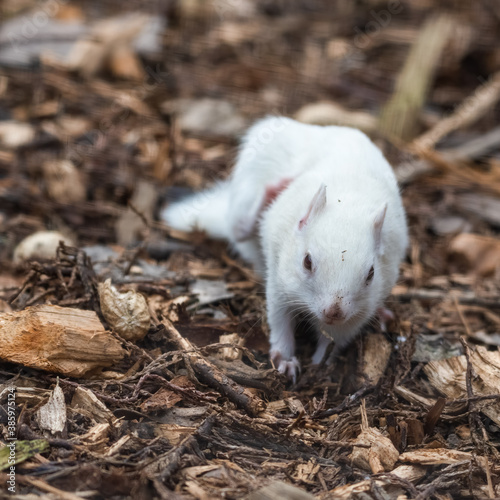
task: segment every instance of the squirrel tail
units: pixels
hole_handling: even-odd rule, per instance
[[[218,239],[230,239],[228,218],[229,196],[229,183],[227,182],[220,182],[213,187],[207,190],[199,192],[184,199],[169,205],[162,211],[161,216],[162,220],[169,226],[174,229],[187,232],[195,230],[205,231],[210,237]]]

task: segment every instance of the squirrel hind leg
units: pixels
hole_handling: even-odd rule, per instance
[[[235,252],[241,256],[245,261],[253,265],[253,269],[258,276],[262,278],[265,276],[265,264],[261,249],[259,244],[257,240],[253,239],[242,242],[237,242],[233,244],[233,248]]]

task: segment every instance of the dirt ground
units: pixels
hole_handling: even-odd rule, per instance
[[[404,499],[499,498],[500,492],[500,12],[495,1],[427,0],[279,0],[61,1],[0,0],[0,439],[0,498],[95,499]],[[310,365],[314,344],[304,327],[297,334],[303,371],[293,385],[269,363],[264,288],[251,269],[221,242],[168,229],[158,216],[167,203],[228,176],[242,132],[256,119],[269,114],[290,116],[309,123],[350,125],[366,131],[387,156],[400,182],[412,240],[387,306],[396,314],[385,333],[374,322],[330,364]]]

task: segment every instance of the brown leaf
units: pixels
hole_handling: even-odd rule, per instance
[[[140,405],[141,409],[146,412],[150,412],[158,410],[164,410],[172,407],[183,399],[181,395],[173,391],[166,388],[160,388],[158,391]]]
[[[464,267],[472,273],[482,277],[493,275],[500,266],[500,240],[497,238],[474,234],[464,233],[455,237],[450,244],[449,253],[458,264]]]

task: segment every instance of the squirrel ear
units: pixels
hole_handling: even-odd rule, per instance
[[[373,227],[374,231],[375,245],[375,249],[380,256],[383,252],[383,248],[381,235],[387,209],[387,203],[385,203],[382,208],[377,214],[374,220]]]
[[[326,204],[326,185],[322,183],[318,190],[315,194],[311,202],[305,215],[299,222],[299,229],[303,229],[310,221],[313,217],[322,211]]]

